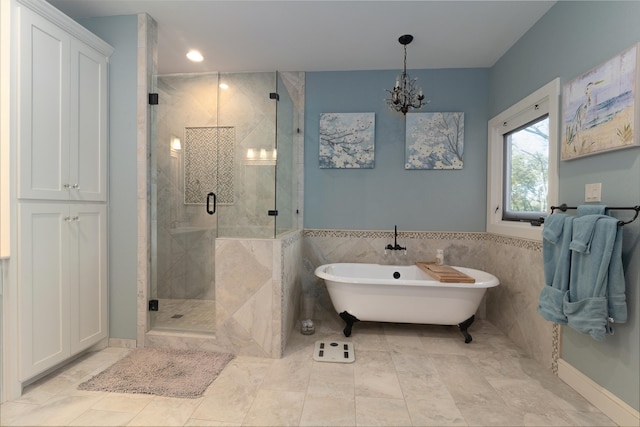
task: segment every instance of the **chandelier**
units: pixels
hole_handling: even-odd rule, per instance
[[[418,109],[422,107],[424,98],[422,89],[417,87],[416,82],[416,78],[410,78],[406,71],[407,55],[407,45],[413,41],[413,35],[404,35],[399,38],[400,44],[404,45],[404,64],[402,74],[396,80],[393,90],[385,90],[392,95],[386,101],[390,108],[395,111],[401,112],[405,115],[411,108]],[[428,103],[427,100],[424,104]]]

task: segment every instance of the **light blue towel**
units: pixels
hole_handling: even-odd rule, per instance
[[[577,215],[578,217],[586,215],[604,215],[606,210],[606,205],[578,205],[577,208]]]
[[[626,287],[622,259],[622,249],[623,243],[622,241],[623,231],[621,226],[617,226],[616,235],[608,271],[607,289],[606,290],[608,302],[608,314],[614,323],[625,323],[627,320]]]
[[[575,251],[589,254],[591,244],[595,230],[596,222],[601,218],[607,218],[602,215],[584,215],[586,216],[581,216],[575,219],[573,233],[569,249]]]
[[[556,244],[560,239],[565,231],[564,228],[564,223],[566,218],[570,218],[570,216],[566,214],[559,214],[561,213],[549,216],[545,219],[544,226],[542,233],[542,238],[552,244]],[[568,233],[571,235],[571,232]]]
[[[606,333],[612,333],[609,323],[609,318],[616,322],[625,322],[627,317],[625,286],[621,255],[622,251],[622,232],[616,223],[618,219],[603,215],[594,215],[595,219],[588,215],[574,219],[573,234],[577,239],[572,243],[569,291],[565,293],[563,307],[569,326],[580,332],[588,334],[597,340],[603,340]]]
[[[567,318],[564,314],[563,307],[563,301],[569,285],[570,259],[571,254],[569,249],[572,233],[573,216],[565,214],[555,214],[548,216],[545,220],[542,236],[543,261],[545,285],[541,291],[537,310],[546,320],[561,324],[567,324]]]

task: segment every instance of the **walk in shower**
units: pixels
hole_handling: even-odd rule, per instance
[[[274,269],[260,258],[274,256],[261,253],[275,244],[284,251],[295,240],[300,240],[302,223],[299,213],[302,137],[299,133],[303,105],[304,73],[257,72],[253,73],[216,73],[157,75],[158,104],[155,111],[150,163],[151,177],[150,201],[151,205],[151,331],[193,332],[212,335],[221,341],[258,340],[263,348],[275,345],[257,326],[262,320],[271,323],[272,304],[259,308],[250,301],[272,293],[272,275],[283,274],[280,264]],[[248,336],[239,339],[235,330],[239,328]]]

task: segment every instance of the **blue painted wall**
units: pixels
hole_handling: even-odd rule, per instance
[[[83,19],[77,20],[84,26],[116,49],[110,59],[110,108],[109,185],[109,311],[110,338],[136,339],[137,311],[136,307],[137,291],[137,138],[137,16],[133,15]]]
[[[562,85],[640,41],[640,2],[608,2],[559,2],[491,69],[490,78],[489,111],[494,116],[555,77],[560,77]],[[623,261],[625,269],[629,317],[627,324],[615,325],[616,333],[601,343],[568,328],[563,328],[561,357],[583,373],[636,409],[640,409],[640,263],[640,220],[624,227]],[[584,203],[584,186],[588,183],[602,183],[602,202],[610,206],[632,206],[640,204],[640,148],[631,148],[563,162],[559,164],[559,201],[572,205]],[[623,212],[611,212],[623,216]]]
[[[305,138],[305,189],[304,228],[390,230],[397,224],[400,230],[467,231],[485,231],[488,80],[488,69],[440,69],[435,70],[408,70],[411,76],[416,77],[430,103],[419,112],[442,112],[461,111],[465,113],[465,129],[464,166],[462,170],[405,170],[405,123],[403,114],[391,111],[383,100],[389,95],[384,91],[393,87],[398,70],[382,71],[312,72],[306,73]],[[344,113],[349,112],[375,112],[375,167],[371,169],[320,169],[318,165],[319,149],[319,117],[321,113]],[[421,54],[411,50],[408,56]]]

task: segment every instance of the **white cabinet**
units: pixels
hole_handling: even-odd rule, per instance
[[[18,90],[20,109],[18,117],[20,139],[18,165],[19,172],[18,198],[23,199],[106,201],[107,135],[107,57],[86,44],[73,37],[63,29],[25,6],[19,9],[20,22],[19,63],[20,72]]]
[[[107,303],[106,226],[106,204],[64,204],[32,202],[23,202],[18,205],[18,226],[19,252],[18,272],[20,280],[19,295],[20,382],[29,379],[107,337],[108,329]]]
[[[107,207],[108,99],[108,58],[114,49],[43,0],[14,0],[12,56],[14,74],[15,100],[11,121],[15,128],[12,150],[16,154],[12,206],[15,210],[16,238],[12,240],[11,279],[12,298],[16,301],[11,318],[17,343],[12,358],[15,368],[9,375],[22,384],[108,337]]]
[[[19,283],[19,304],[20,373],[19,379],[23,381],[69,357],[69,280],[68,263],[62,257],[68,253],[68,241],[69,233],[64,228],[69,226],[64,219],[68,214],[68,207],[61,205],[24,205],[19,207],[19,251],[18,255]]]
[[[70,322],[71,326],[70,341],[70,350],[73,355],[97,343],[101,340],[108,337],[108,330],[107,237],[107,209],[105,204],[75,204],[70,206],[69,215],[69,248]]]

